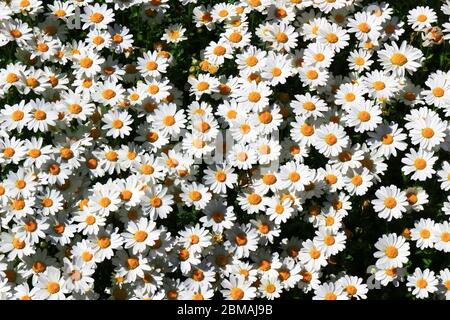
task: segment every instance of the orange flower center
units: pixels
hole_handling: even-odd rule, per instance
[[[427,164],[426,160],[422,158],[417,158],[416,160],[415,158],[414,164],[415,168],[419,170],[421,170],[425,169],[425,168]]]
[[[397,257],[398,255],[398,249],[394,246],[390,245],[386,247],[385,251],[385,255],[390,258],[392,259]]]

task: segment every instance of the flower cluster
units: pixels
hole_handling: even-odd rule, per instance
[[[263,0],[212,1],[190,0],[7,0],[0,3],[0,299],[241,299],[268,298],[359,299],[395,297],[450,299],[450,271],[447,264],[450,247],[450,125],[450,86],[449,57],[442,48],[450,39],[450,0],[432,8],[423,5],[399,10],[407,1],[374,2],[357,0]]]

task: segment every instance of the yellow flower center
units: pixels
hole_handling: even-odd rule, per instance
[[[390,59],[391,63],[398,66],[402,66],[408,62],[408,60],[406,56],[401,53],[394,53],[391,57]]]

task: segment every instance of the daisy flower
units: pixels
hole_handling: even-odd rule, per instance
[[[412,275],[408,276],[406,285],[409,291],[412,291],[413,295],[420,299],[428,298],[430,293],[431,294],[437,291],[438,280],[435,276],[434,272],[428,269],[422,270],[417,267]]]
[[[228,280],[225,278],[221,283],[222,290],[220,291],[226,300],[251,300],[256,297],[256,288],[253,287],[251,282],[244,279],[244,277],[231,275]]]
[[[391,45],[385,44],[385,45],[383,50],[378,51],[379,61],[383,67],[386,72],[390,72],[403,78],[406,72],[411,75],[414,71],[415,73],[420,66],[423,59],[423,54],[421,50],[417,49],[412,46],[408,45],[406,41],[403,41],[399,47],[394,41]]]
[[[348,45],[348,41],[350,38],[346,31],[342,28],[336,24],[332,23],[328,23],[318,28],[317,42],[327,45],[329,48],[337,53],[339,52]]]
[[[169,43],[174,43],[176,44],[182,41],[187,40],[187,38],[185,35],[186,29],[180,24],[171,24],[164,30],[164,34],[160,39]]]
[[[68,289],[66,288],[64,278],[62,277],[59,269],[52,266],[49,266],[44,273],[39,276],[36,286],[39,290],[35,294],[35,298],[39,300],[65,300],[66,298],[65,294],[69,293]]]
[[[302,243],[302,247],[298,255],[300,261],[307,269],[312,270],[319,270],[328,264],[326,258],[325,253],[319,248],[319,244],[312,241],[308,239]]]
[[[156,239],[159,239],[159,231],[155,230],[156,224],[154,221],[145,218],[141,218],[138,222],[130,221],[128,222],[126,230],[127,232],[123,234],[124,240],[124,248],[127,249],[132,248],[132,253],[135,254],[141,253],[146,251],[148,247],[154,246]]]
[[[378,268],[400,268],[408,261],[408,257],[410,253],[410,248],[409,244],[403,236],[397,236],[397,234],[392,233],[390,234],[385,234],[381,237],[378,240],[375,244],[375,248],[379,250],[374,253],[374,257],[378,259],[376,263]]]
[[[317,129],[313,139],[312,144],[319,152],[327,157],[333,156],[337,156],[349,142],[349,138],[343,128],[339,125],[335,123],[331,123],[322,125]]]
[[[198,183],[194,182],[189,185],[182,185],[182,192],[181,196],[185,204],[189,207],[194,206],[196,210],[204,209],[212,197],[211,192],[210,194],[209,189],[201,184],[196,184]]]
[[[228,239],[224,244],[227,249],[234,253],[234,254],[238,259],[244,257],[249,257],[250,253],[257,250],[257,245],[259,236],[251,224],[234,225],[230,230],[225,231],[226,237]]]
[[[338,285],[332,282],[328,282],[330,283],[325,283],[320,285],[315,289],[314,294],[315,294],[312,299],[315,300],[347,300],[349,299],[346,293],[341,286]]]
[[[255,112],[259,112],[269,105],[269,97],[272,93],[272,91],[266,83],[262,82],[259,83],[254,82],[247,84],[243,84],[238,93],[235,94],[235,97],[238,104],[249,108]]]
[[[435,224],[433,220],[429,219],[422,219],[414,223],[414,228],[411,229],[411,240],[416,241],[416,246],[421,249],[429,248],[434,246],[435,235],[436,229]]]
[[[344,276],[340,278],[337,280],[337,284],[340,285],[347,294],[350,299],[352,298],[356,298],[358,300],[363,299],[367,299],[367,295],[365,294],[369,291],[367,285],[363,283],[363,279],[355,276],[344,275]]]
[[[382,119],[380,116],[382,112],[378,105],[369,100],[362,100],[361,102],[349,108],[348,112],[343,118],[347,125],[355,128],[355,132],[359,132],[372,131],[377,128],[378,128],[382,121]]]
[[[420,148],[418,152],[413,149],[410,149],[409,154],[408,152],[402,160],[402,162],[404,165],[402,168],[402,172],[407,175],[413,173],[410,179],[415,180],[424,181],[432,177],[432,175],[436,172],[433,167],[438,158],[434,156],[434,152],[428,152]]]
[[[391,221],[394,217],[394,219],[398,219],[402,217],[404,212],[406,212],[407,200],[405,192],[400,190],[397,186],[393,185],[387,187],[382,187],[375,192],[376,199],[372,200],[372,203],[376,212],[377,212],[379,217]]]
[[[103,116],[102,121],[106,124],[102,126],[102,129],[107,130],[106,135],[115,138],[119,137],[123,139],[124,137],[129,135],[131,131],[131,127],[130,126],[133,122],[131,115],[126,111],[122,111],[112,110]]]
[[[410,10],[407,17],[408,23],[415,31],[422,31],[426,28],[430,26],[437,21],[437,16],[434,10],[426,6],[419,6]]]

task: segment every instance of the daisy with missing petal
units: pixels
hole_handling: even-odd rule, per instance
[[[394,41],[391,45],[387,44],[386,43],[383,50],[378,51],[379,61],[383,67],[386,72],[391,72],[395,75],[402,77],[404,76],[406,72],[411,75],[412,73],[416,72],[419,67],[421,67],[421,63],[423,59],[423,55],[422,51],[412,46],[408,45],[406,41],[403,41],[399,47]]]
[[[125,249],[132,248],[132,253],[135,254],[141,253],[146,251],[147,249],[155,244],[155,240],[159,239],[159,231],[155,230],[156,224],[155,222],[146,218],[141,218],[138,222],[129,221],[126,228],[127,232],[123,233]]]
[[[279,24],[270,25],[268,32],[268,39],[271,43],[272,48],[277,51],[283,50],[287,52],[296,47],[297,41],[298,33],[296,32],[294,27],[288,24],[281,23]]]
[[[75,75],[80,76],[93,77],[101,72],[101,64],[105,63],[105,59],[92,49],[88,48],[84,48],[76,49],[80,52],[73,58],[74,62],[71,67],[74,69]]]
[[[278,129],[281,124],[283,120],[283,116],[280,112],[280,108],[278,105],[274,105],[271,109],[267,109],[255,114],[251,117],[251,122],[257,126],[260,133],[265,135],[270,134]]]
[[[306,186],[314,179],[314,174],[308,166],[294,162],[295,161],[290,161],[283,165],[280,169],[279,179],[280,181],[279,183],[281,188],[284,188],[292,192],[297,191],[304,191]]]
[[[408,257],[410,253],[410,248],[409,244],[403,236],[398,236],[394,232],[389,234],[385,234],[381,237],[378,240],[375,244],[375,248],[379,250],[374,253],[374,257],[378,259],[376,263],[376,266],[383,269],[388,268],[399,268],[403,266],[408,261]]]
[[[430,293],[431,294],[437,291],[438,280],[435,276],[434,272],[428,269],[422,270],[417,267],[412,275],[408,276],[406,285],[409,291],[411,291],[414,296],[420,299],[428,298]]]
[[[391,221],[393,218],[396,219],[402,218],[404,212],[406,212],[407,200],[405,192],[400,190],[397,186],[393,185],[387,187],[382,187],[375,192],[376,199],[372,200],[372,202],[374,209],[378,214],[379,217]]]
[[[218,41],[220,42],[213,42],[215,41],[210,42],[208,46],[206,48],[204,54],[205,58],[211,63],[217,65],[221,65],[224,63],[225,59],[230,59],[234,56],[232,55],[233,51],[231,47],[226,41],[222,40]]]
[[[281,231],[277,225],[272,221],[271,221],[267,215],[260,215],[255,219],[250,220],[251,224],[255,227],[260,237],[259,242],[260,244],[265,245],[268,243],[274,243],[275,239],[279,236]]]
[[[326,45],[318,43],[312,43],[307,46],[304,52],[304,62],[305,66],[314,66],[320,68],[329,68],[333,60],[334,56],[334,52],[330,50],[326,50],[329,48]]]
[[[412,149],[410,150],[401,161],[404,165],[402,168],[402,172],[407,175],[413,173],[410,179],[415,180],[424,181],[432,177],[436,171],[432,168],[438,159],[433,152],[428,152],[420,148],[419,151]]]
[[[202,96],[204,94],[211,94],[219,91],[218,87],[219,87],[220,83],[218,79],[209,75],[210,74],[199,74],[197,78],[195,77],[190,77],[188,78],[188,82],[191,86],[190,90],[191,94],[196,96],[198,98]]]
[[[166,73],[166,70],[168,66],[167,59],[159,54],[155,51],[149,51],[144,53],[142,59],[140,56],[137,60],[138,66],[137,64],[137,69],[144,77],[155,78],[159,78],[162,74]]]
[[[312,144],[319,152],[327,157],[333,156],[337,156],[349,142],[349,138],[344,130],[344,128],[339,125],[335,123],[330,123],[328,124],[322,125],[318,128],[312,141]]]
[[[253,300],[256,296],[256,288],[252,286],[253,283],[247,280],[243,276],[237,275],[239,276],[230,275],[229,280],[225,278],[221,283],[222,288],[221,292],[225,300]]]
[[[311,120],[306,116],[297,116],[294,122],[291,123],[292,127],[290,133],[293,140],[303,146],[309,146],[315,138],[315,133],[316,129],[315,126],[315,122]]]
[[[145,277],[145,272],[151,271],[148,258],[139,254],[135,255],[128,251],[122,250],[118,250],[112,261],[119,275],[123,278],[125,283],[131,283],[136,281],[136,279]]]
[[[424,206],[423,205],[429,202],[427,192],[423,189],[419,187],[410,187],[405,190],[406,195],[409,206],[408,207],[408,211],[414,211],[418,212],[424,210]]]
[[[242,53],[236,54],[236,63],[238,68],[243,75],[248,75],[252,73],[256,73],[261,71],[265,63],[265,57],[267,53],[254,46],[250,46],[245,50]]]
[[[275,222],[275,224],[281,224],[286,222],[293,214],[294,210],[292,206],[292,201],[289,199],[285,199],[281,201],[278,199],[270,198],[267,204],[267,215],[269,216],[270,220]]]
[[[411,230],[411,240],[416,241],[416,246],[421,249],[429,248],[434,246],[435,235],[436,231],[435,222],[429,218],[425,219],[421,218],[419,221],[415,222],[414,226]]]
[[[99,82],[96,87],[96,91],[93,96],[94,101],[109,106],[113,107],[119,104],[119,103],[124,97],[125,91],[120,82],[115,80],[109,79],[103,82],[104,83]]]
[[[349,299],[346,293],[343,289],[338,283],[329,282],[320,285],[315,289],[314,294],[315,294],[312,299],[315,300],[331,300],[329,301],[338,300],[347,300]]]
[[[46,216],[50,215],[54,215],[63,209],[64,199],[62,195],[58,190],[52,189],[47,189],[40,192],[37,196],[37,206],[42,214]]]
[[[275,161],[280,158],[281,148],[280,144],[278,143],[276,139],[270,139],[263,137],[265,138],[258,138],[252,145],[252,149],[256,149],[259,164],[269,164],[273,161]]]
[[[130,126],[133,122],[131,115],[126,111],[111,110],[103,116],[102,121],[106,124],[102,126],[102,130],[107,130],[106,135],[115,138],[119,137],[123,139],[124,137],[129,135],[131,131],[131,127]]]
[[[191,252],[196,252],[201,253],[203,250],[211,245],[211,236],[209,235],[210,231],[202,227],[198,223],[194,226],[188,226],[183,230],[179,232],[180,237],[179,240],[180,243]]]
[[[255,141],[258,137],[259,130],[258,124],[253,121],[247,116],[241,116],[230,123],[230,131],[233,138],[236,142],[247,144]]]
[[[383,286],[387,286],[391,281],[394,285],[398,286],[398,284],[404,280],[406,272],[406,268],[398,268],[392,267],[390,268],[382,268],[376,271],[375,274],[375,280],[379,281]]]
[[[274,86],[278,84],[282,84],[286,83],[287,78],[291,77],[294,73],[291,67],[292,64],[289,58],[284,55],[277,55],[272,52],[266,57],[265,63],[266,62],[262,70],[261,75],[264,79],[266,81],[270,83],[270,85]]]
[[[317,174],[317,178],[318,180],[322,180],[324,181],[326,185],[328,190],[333,193],[337,191],[342,189],[344,186],[344,178],[341,172],[335,168],[336,167],[331,165],[327,164],[325,166],[318,169]]]
[[[205,228],[209,228],[211,227],[214,232],[218,233],[222,233],[224,229],[230,229],[233,225],[236,218],[234,212],[234,208],[231,206],[226,207],[224,204],[216,200],[212,200],[204,210],[205,216],[201,217],[199,220]]]
[[[78,222],[77,229],[78,227],[78,231],[85,235],[91,235],[95,234],[99,232],[100,227],[104,227],[106,224],[106,217],[102,216],[97,212],[93,212],[87,208],[74,215],[73,220],[74,222]]]
[[[97,234],[90,237],[91,243],[93,244],[92,249],[95,253],[94,256],[95,262],[99,263],[105,260],[111,259],[114,255],[114,251],[123,246],[123,239],[118,231],[118,227],[113,231],[111,225],[105,229],[101,228]]]
[[[10,197],[14,198],[20,196],[28,198],[33,195],[36,190],[37,184],[35,175],[32,171],[26,170],[20,166],[17,172],[12,171],[6,176],[6,180],[4,182],[4,186],[6,189],[6,194]]]

